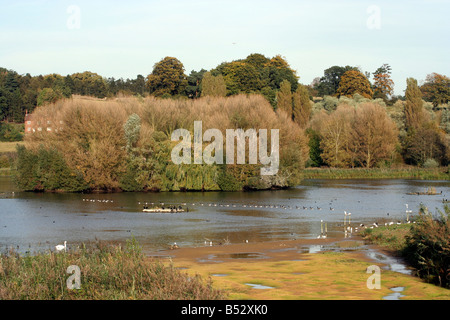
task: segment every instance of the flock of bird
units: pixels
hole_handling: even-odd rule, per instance
[[[272,205],[242,204],[232,204],[210,203],[187,203],[185,202],[180,205],[186,206],[190,205],[195,206],[220,207],[230,207],[234,208],[238,207],[247,208],[255,208],[284,209],[315,210],[313,209],[321,210],[322,208],[318,206],[301,206],[279,205]],[[345,238],[350,237],[353,232],[358,232],[362,229],[371,228],[378,228],[379,224],[375,222],[369,225],[360,224],[354,228],[351,224],[351,213],[344,210],[344,234]],[[320,224],[321,231],[317,238],[319,239],[323,239],[327,238],[327,223],[320,219],[321,226]],[[113,200],[101,199],[82,199],[84,202],[113,203]],[[55,246],[56,251],[67,251],[67,241],[64,241],[64,245],[60,244]],[[163,202],[156,203],[152,202],[143,202],[139,201],[138,205],[164,205]],[[384,226],[400,225],[403,223],[399,221],[396,221],[384,222]],[[409,220],[409,215],[412,211],[408,209],[408,204],[405,204],[407,217],[406,223],[416,223]],[[205,239],[205,246],[211,246],[214,244],[208,238],[207,241]],[[170,246],[170,249],[177,249],[180,247],[175,243]],[[334,208],[330,207],[330,211],[334,211]],[[244,242],[248,243],[248,239]],[[333,200],[329,203],[331,204]]]
[[[103,199],[87,199],[83,198],[82,201],[89,202],[93,202],[108,203],[113,203],[113,200]]]

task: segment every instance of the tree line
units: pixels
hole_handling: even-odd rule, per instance
[[[432,167],[449,165],[450,113],[449,107],[450,89],[450,79],[446,76],[432,72],[420,85],[416,79],[408,78],[405,96],[393,96],[394,83],[391,77],[391,68],[389,64],[384,64],[371,73],[352,66],[333,66],[325,70],[322,77],[318,77],[309,85],[301,84],[296,71],[292,69],[285,58],[279,55],[270,58],[260,54],[252,54],[243,59],[222,63],[210,70],[191,71],[188,76],[181,61],[173,57],[166,57],[155,64],[151,73],[146,76],[139,75],[134,79],[107,79],[91,72],[76,73],[65,77],[55,74],[33,77],[28,74],[23,76],[7,69],[0,69],[0,116],[5,121],[22,121],[25,110],[32,111],[34,107],[53,103],[76,94],[105,98],[134,95],[140,98],[146,97],[182,101],[196,100],[205,97],[228,97],[257,94],[263,96],[275,112],[284,112],[293,123],[307,132],[309,152],[307,166],[356,167],[374,167],[407,164]],[[243,115],[235,114],[235,120],[239,122]]]
[[[405,96],[393,96],[394,83],[391,78],[391,66],[384,64],[371,73],[363,72],[356,67],[348,66],[333,66],[323,71],[323,76],[315,78],[310,85],[300,84],[297,71],[292,69],[286,59],[280,55],[270,58],[256,52],[243,59],[221,63],[216,67],[208,71],[204,69],[198,71],[192,70],[188,76],[181,61],[173,57],[166,57],[155,64],[152,71],[146,76],[139,74],[133,79],[107,78],[93,72],[88,71],[66,75],[53,74],[33,76],[29,74],[21,75],[15,71],[0,67],[0,121],[23,122],[25,111],[32,112],[36,106],[66,98],[73,94],[91,96],[99,98],[112,97],[118,94],[143,96],[148,95],[166,98],[170,97],[195,99],[205,95],[222,96],[229,96],[244,93],[258,93],[263,95],[275,109],[278,105],[278,93],[281,89],[283,81],[289,83],[291,91],[295,92],[301,87],[300,91],[306,91],[310,99],[315,98],[349,96],[357,93],[367,98],[380,98],[390,105],[399,99],[404,100]],[[430,73],[419,88],[425,101],[432,103],[434,108],[448,103],[450,98],[450,80],[447,76],[436,73]],[[369,81],[372,75],[374,80]]]
[[[32,191],[50,191],[54,190],[73,191],[173,191],[188,190],[231,191],[249,189],[262,189],[283,188],[298,185],[301,179],[301,171],[308,157],[307,139],[303,129],[298,126],[283,112],[276,113],[262,95],[240,95],[230,97],[206,97],[199,99],[173,99],[124,97],[108,100],[83,99],[79,98],[61,100],[43,107],[38,107],[33,114],[33,118],[41,123],[63,123],[62,127],[39,131],[25,137],[25,146],[18,147],[16,180],[20,189]],[[174,164],[171,159],[171,151],[180,142],[171,140],[171,133],[178,127],[194,132],[194,121],[201,119],[204,130],[215,128],[225,133],[227,129],[279,128],[279,169],[276,175],[263,177],[260,173],[261,164],[252,164],[247,160],[242,164],[231,165],[225,164]],[[249,157],[249,147],[247,143],[245,157]]]

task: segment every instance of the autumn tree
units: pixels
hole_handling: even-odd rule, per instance
[[[277,93],[277,108],[278,110],[282,110],[287,113],[291,119],[292,117],[292,98],[291,85],[289,81],[288,80],[284,80],[281,84],[280,89]]]
[[[353,70],[349,70],[344,73],[341,78],[338,89],[337,88],[336,94],[339,98],[341,96],[345,96],[352,97],[356,92],[366,98],[372,98],[373,94],[370,83],[366,77],[359,71]]]
[[[389,96],[393,94],[394,81],[391,78],[391,68],[388,64],[384,64],[376,70],[373,74],[374,78],[374,85],[373,83],[374,91],[374,98],[381,98],[385,101],[387,101]]]
[[[309,97],[309,92],[306,86],[300,84],[297,90],[292,94],[293,114],[293,119],[300,127],[305,128],[308,124],[312,108]]]
[[[355,154],[354,160],[363,167],[370,168],[380,161],[389,160],[393,154],[398,141],[398,132],[395,124],[388,116],[384,108],[379,105],[371,103],[361,104],[356,110],[353,129],[353,138],[351,142],[353,145],[352,149]]]
[[[201,83],[202,91],[201,95],[204,96],[208,96],[225,97],[227,93],[227,89],[226,86],[225,81],[222,75],[213,76],[210,72],[206,72],[204,75]]]
[[[436,107],[440,104],[447,104],[450,100],[450,80],[447,76],[436,73],[432,73],[427,76],[424,84],[420,88],[423,95],[424,100],[432,102],[434,107]]]
[[[323,71],[325,75],[314,82],[313,87],[317,92],[319,96],[335,95],[339,87],[340,81],[343,74],[348,71],[353,70],[359,70],[355,67],[347,66],[343,67],[339,66],[333,66]]]
[[[407,130],[411,130],[419,127],[424,121],[425,114],[423,108],[422,94],[417,84],[417,80],[412,78],[407,78],[407,87],[405,93],[406,102],[405,109],[405,122]]]
[[[444,134],[441,130],[439,130],[436,124],[432,122],[427,122],[418,127],[412,132],[408,132],[408,134],[404,140],[404,158],[407,163],[415,165],[423,165],[428,159],[433,159],[442,165],[448,165],[449,161],[449,152],[450,148]]]
[[[347,105],[340,105],[336,110],[330,114],[324,113],[319,113],[316,117],[321,117],[320,121],[315,120],[316,123],[320,123],[319,131],[322,138],[320,144],[320,146],[323,151],[321,157],[325,163],[332,167],[348,167],[352,165],[352,153],[351,146],[354,114],[354,108]]]
[[[187,77],[184,72],[185,70],[183,64],[177,59],[173,57],[166,57],[154,65],[152,73],[147,77],[147,85],[150,93],[156,96],[163,96],[164,94],[175,95],[183,94],[187,85]]]

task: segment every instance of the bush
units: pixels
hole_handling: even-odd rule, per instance
[[[437,168],[439,167],[439,163],[434,159],[428,159],[424,162],[423,167],[426,168]]]
[[[422,206],[420,210],[419,217],[416,224],[411,229],[410,235],[406,236],[406,246],[404,250],[404,254],[409,262],[417,269],[418,275],[428,281],[439,285],[443,287],[450,288],[450,219],[449,221],[450,210],[449,205],[444,205],[444,213],[438,209],[439,217],[433,217],[426,207]]]

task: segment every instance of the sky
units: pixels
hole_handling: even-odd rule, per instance
[[[278,54],[284,57],[300,78],[299,83],[310,84],[314,78],[323,76],[324,70],[332,66],[357,66],[364,72],[372,72],[385,63],[391,65],[395,94],[403,96],[408,76],[421,82],[433,71],[450,77],[450,0],[415,0],[373,1],[357,0],[335,1],[254,0],[200,1],[194,0],[184,1],[92,0],[88,1],[66,0],[38,0],[34,1],[0,0],[0,67],[15,70],[20,74],[43,75],[53,73],[64,75],[86,71],[95,72],[107,78],[135,78],[139,74],[146,76],[152,72],[154,64],[167,56],[177,57],[183,64],[188,75],[192,70],[212,69],[221,63],[244,58],[253,53],[260,53],[270,58]]]

